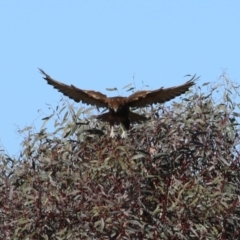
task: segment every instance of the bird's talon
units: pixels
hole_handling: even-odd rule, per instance
[[[121,138],[126,138],[127,136],[127,132],[125,131],[123,131],[122,135],[121,133]]]

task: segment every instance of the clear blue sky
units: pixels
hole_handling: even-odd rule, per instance
[[[153,0],[149,1],[137,0],[93,0],[85,1],[81,0],[61,1],[57,0],[43,1],[10,0],[0,2],[0,28],[1,32],[0,49],[1,88],[0,101],[1,108],[0,127],[0,144],[10,156],[18,156],[21,148],[20,144],[22,140],[16,129],[30,125],[41,126],[41,120],[44,116],[38,113],[39,108],[47,113],[46,102],[56,107],[62,95],[44,82],[37,68],[40,67],[57,80],[70,84],[71,83],[83,89],[96,89],[110,95],[114,94],[104,89],[108,87],[116,87],[120,90],[124,86],[133,81],[133,74],[138,88],[142,88],[142,81],[150,86],[150,89],[181,84],[185,81],[184,75],[196,73],[202,77],[198,84],[210,81],[216,81],[225,68],[231,80],[240,82],[240,1],[221,1],[217,0],[205,1],[173,1]]]

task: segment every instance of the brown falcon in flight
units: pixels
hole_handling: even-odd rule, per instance
[[[190,87],[194,85],[195,80],[195,75],[188,81],[182,85],[174,87],[166,88],[162,87],[156,90],[138,91],[134,93],[127,97],[115,96],[117,97],[108,97],[100,92],[91,90],[86,90],[80,89],[72,85],[68,85],[60,82],[53,79],[41,69],[39,69],[44,76],[43,78],[51,85],[55,88],[60,92],[77,102],[81,102],[87,104],[95,106],[99,108],[107,108],[109,111],[106,113],[97,116],[97,120],[98,119],[102,121],[109,122],[111,129],[110,137],[114,137],[114,130],[113,128],[114,124],[122,124],[124,128],[123,132],[121,136],[122,138],[126,137],[126,130],[129,130],[130,124],[148,120],[145,116],[135,113],[130,110],[131,107],[138,108],[145,107],[150,105],[159,103],[163,103],[172,99],[188,91]]]

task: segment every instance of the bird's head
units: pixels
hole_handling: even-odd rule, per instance
[[[117,112],[121,110],[124,105],[124,101],[122,97],[114,97],[110,99],[108,105],[109,103],[109,108],[113,110],[115,112]]]

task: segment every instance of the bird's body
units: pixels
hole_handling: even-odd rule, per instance
[[[113,98],[109,98],[110,105],[109,106],[109,112],[99,115],[96,118],[100,120],[100,121],[109,122],[111,129],[110,137],[114,137],[114,129],[113,127],[116,123],[117,125],[121,124],[125,127],[121,136],[123,139],[126,135],[126,131],[124,130],[129,130],[130,126],[130,123],[137,123],[142,122],[147,120],[148,118],[144,116],[130,111],[130,109],[128,105],[125,101],[124,97],[111,97]]]
[[[117,97],[108,97],[102,93],[90,90],[83,90],[76,87],[72,85],[67,85],[63,83],[57,81],[53,79],[42,70],[40,69],[41,73],[45,75],[44,79],[51,85],[59,91],[70,98],[77,102],[81,102],[101,108],[107,108],[109,112],[96,116],[100,121],[104,121],[109,122],[111,128],[111,132],[110,136],[114,138],[114,133],[113,128],[114,124],[122,124],[125,129],[123,132],[122,137],[126,137],[126,132],[125,130],[129,130],[130,123],[136,123],[148,120],[145,116],[130,111],[131,107],[137,108],[146,106],[158,103],[163,103],[172,99],[184,93],[193,85],[194,85],[195,75],[189,81],[182,85],[176,87],[168,88],[161,88],[156,90],[150,91],[138,91],[127,97],[115,96]]]

